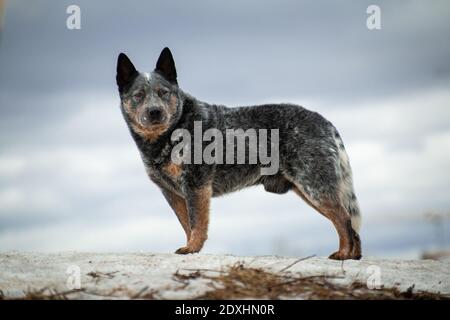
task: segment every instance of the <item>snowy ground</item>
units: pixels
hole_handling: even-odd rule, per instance
[[[396,288],[403,292],[411,288],[416,292],[420,291],[440,294],[450,297],[450,261],[414,260],[386,260],[365,258],[360,261],[333,261],[323,257],[312,257],[299,261],[299,258],[270,256],[242,257],[227,255],[217,255],[197,254],[183,256],[172,254],[132,253],[90,253],[68,252],[51,254],[37,253],[10,252],[0,254],[0,293],[3,298],[16,298],[41,294],[65,293],[64,297],[77,299],[130,298],[185,299],[196,298],[211,289],[211,280],[200,277],[191,279],[187,276],[185,283],[173,274],[188,274],[199,270],[207,274],[214,275],[230,266],[240,263],[249,268],[259,268],[275,274],[287,274],[304,277],[321,275],[328,276],[333,283],[347,285],[356,282],[371,288]]]

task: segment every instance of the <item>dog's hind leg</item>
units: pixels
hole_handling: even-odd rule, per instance
[[[329,258],[338,260],[353,259],[361,259],[361,248],[359,236],[352,227],[350,215],[341,204],[335,201],[325,200],[321,201],[317,201],[310,198],[299,185],[295,185],[294,191],[312,207],[331,221],[336,228],[339,238],[339,250],[331,255]]]
[[[331,221],[336,228],[339,238],[339,250],[331,255],[329,258],[338,260],[353,259],[361,259],[361,245],[359,236],[352,226],[352,221],[351,216],[343,204],[341,204],[339,200],[323,199],[319,201],[314,199],[307,194],[300,184],[294,183],[295,187],[293,189],[302,199],[312,207]]]
[[[293,141],[289,142],[292,148],[284,150],[286,160],[283,165],[282,171],[285,178],[294,185],[293,190],[299,195],[311,206],[331,221],[336,228],[339,238],[339,250],[331,255],[330,258],[342,260],[347,259],[361,259],[361,243],[358,233],[361,219],[359,205],[353,189],[352,173],[348,157],[341,138],[335,128],[323,122],[321,127],[317,128],[318,136],[313,139],[306,139],[295,141],[296,135],[292,136]],[[292,146],[294,142],[299,143],[298,149]],[[298,150],[296,154],[292,155],[292,150]]]

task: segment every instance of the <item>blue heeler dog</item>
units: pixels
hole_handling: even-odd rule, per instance
[[[359,235],[360,211],[353,188],[351,167],[341,137],[333,125],[317,113],[293,104],[273,104],[232,108],[201,102],[179,88],[174,60],[169,48],[163,48],[154,71],[150,73],[139,73],[125,54],[121,53],[118,58],[116,78],[121,100],[121,110],[142,157],[148,176],[160,189],[177,216],[187,236],[187,244],[175,252],[181,254],[199,252],[207,238],[210,198],[262,183],[266,191],[281,194],[292,190],[307,203],[332,222],[339,236],[339,250],[331,255],[330,259],[361,259],[361,245]],[[184,129],[194,135],[194,123],[200,121],[204,130],[215,128],[224,133],[229,129],[279,129],[279,171],[272,175],[262,175],[260,170],[264,165],[259,162],[251,164],[208,163],[194,164],[173,162],[172,151],[177,142],[173,140],[172,133],[178,129]]]

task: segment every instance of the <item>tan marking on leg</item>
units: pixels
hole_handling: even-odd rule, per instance
[[[339,250],[331,255],[330,258],[340,260],[350,259],[353,257],[351,256],[353,245],[353,236],[352,232],[348,228],[349,224],[351,226],[350,218],[345,210],[339,205],[335,206],[326,204],[318,207],[321,212],[330,219],[337,231],[339,238]]]
[[[199,252],[202,248],[207,238],[208,227],[209,221],[209,213],[210,201],[212,194],[212,187],[208,185],[197,191],[196,197],[194,205],[196,218],[195,224],[192,228],[190,239],[187,246],[177,250],[176,253],[182,254]]]
[[[187,207],[185,199],[173,192],[168,190],[165,191],[169,203],[172,208],[177,216],[179,221],[183,228],[186,234],[187,242],[189,242],[191,233],[191,229]]]
[[[173,178],[177,178],[181,175],[182,171],[181,165],[176,164],[172,162],[171,162],[168,164],[163,168],[164,170],[169,176]]]
[[[196,214],[196,223],[192,230],[191,238],[188,245],[198,252],[202,247],[207,238],[207,234],[209,221],[209,213],[210,201],[212,194],[212,189],[210,185],[199,190],[197,194],[197,198],[195,206]]]
[[[340,204],[336,204],[330,201],[324,201],[324,203],[320,204],[309,198],[299,185],[294,183],[294,187],[293,190],[308,204],[331,221],[335,227],[339,237],[339,250],[331,255],[330,258],[333,259],[343,260],[348,259],[359,259],[361,256],[361,251],[359,237],[357,233],[351,227],[351,221],[349,213]]]

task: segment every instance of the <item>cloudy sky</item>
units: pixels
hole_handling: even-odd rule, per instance
[[[0,51],[0,250],[56,251],[61,250],[106,251],[173,251],[183,244],[185,234],[157,188],[146,177],[138,152],[121,116],[115,80],[115,63],[119,52],[126,52],[140,71],[151,71],[162,48],[169,45],[175,57],[181,88],[202,100],[231,106],[272,102],[293,102],[319,112],[334,123],[341,133],[352,163],[356,189],[363,213],[362,246],[367,255],[416,257],[422,250],[450,244],[450,39],[450,5],[448,1],[252,1],[16,1],[6,1],[1,24]],[[259,186],[212,201],[210,236],[204,251],[208,253],[318,255],[330,254],[337,247],[337,237],[331,224],[292,194],[281,196],[265,193]],[[81,7],[81,31],[66,28],[67,8],[71,3]],[[368,30],[366,9],[372,3],[381,8],[381,30]],[[428,211],[444,215],[442,223],[430,223],[424,216]]]

